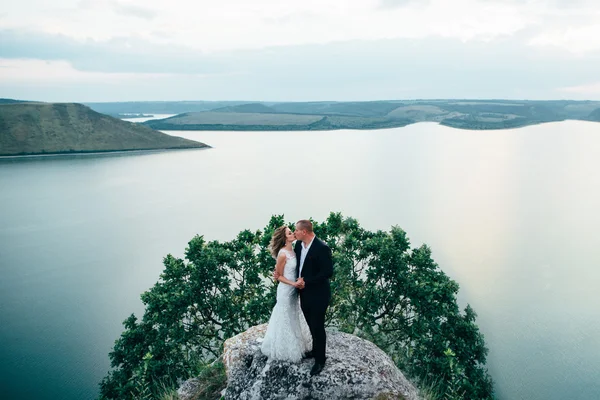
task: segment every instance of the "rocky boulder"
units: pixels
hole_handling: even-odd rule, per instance
[[[420,398],[415,387],[409,382],[386,354],[372,343],[352,335],[335,331],[327,331],[327,362],[324,370],[319,375],[311,377],[309,373],[314,360],[304,360],[299,363],[280,362],[269,359],[261,353],[260,346],[266,330],[266,323],[252,328],[225,341],[223,360],[226,368],[228,383],[224,393],[225,399],[257,400],[261,399],[394,399],[415,400]]]

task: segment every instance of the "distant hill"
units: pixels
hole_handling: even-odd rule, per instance
[[[24,103],[29,101],[18,100],[12,99],[0,98],[0,104],[7,104]]]
[[[400,101],[364,101],[362,102],[317,102],[295,103],[279,103],[271,105],[271,108],[280,113],[295,113],[308,114],[327,115],[342,116],[365,117],[383,117],[403,103]]]
[[[82,103],[85,105],[98,112],[110,115],[129,114],[176,114],[205,111],[226,107],[250,103],[247,101],[147,101],[143,102],[102,102]]]
[[[589,114],[588,119],[592,121],[600,122],[600,108],[597,108]]]
[[[274,113],[278,112],[274,109],[261,103],[250,103],[246,104],[217,108],[211,111],[218,112],[227,112],[250,113]]]
[[[165,134],[140,125],[124,121],[96,112],[85,106],[73,103],[39,103],[17,102],[0,104],[0,156],[13,155],[47,154],[144,150],[197,148],[210,147],[205,144]]]
[[[399,127],[418,122],[435,122],[448,126],[464,129],[505,129],[568,119],[591,120],[600,121],[600,102],[586,101],[527,101],[505,100],[407,100],[403,101],[342,102],[258,103],[250,103],[217,108],[209,111],[183,113],[166,119],[152,120],[143,123],[153,129],[168,130],[321,130],[344,129],[373,129]]]
[[[237,112],[227,111],[208,111],[199,113],[187,113],[178,115],[167,119],[155,120],[158,123],[153,123],[149,121],[142,123],[154,129],[169,130],[304,130],[322,120],[324,116],[286,114],[266,113]]]

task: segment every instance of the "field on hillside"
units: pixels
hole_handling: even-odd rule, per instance
[[[288,114],[252,113],[222,112],[202,112],[198,113],[188,113],[170,118],[163,121],[176,125],[195,124],[216,124],[239,125],[307,125],[321,120],[324,116]]]
[[[238,103],[213,102],[214,108],[210,111],[197,112],[198,103],[190,102],[188,111],[167,119],[148,121],[146,125],[155,129],[168,130],[320,130],[343,129],[373,129],[399,127],[418,122],[435,122],[445,125],[463,129],[500,129],[520,127],[540,123],[572,119],[600,121],[600,101],[570,101],[566,100],[546,101],[511,100],[479,100],[461,99],[459,100],[408,100],[349,102],[257,102]],[[134,107],[128,104],[128,109],[135,108],[139,111],[148,113],[152,112],[152,107],[144,109],[141,102]],[[185,109],[186,102],[181,102],[171,108]],[[209,108],[212,102],[203,102],[200,106]]]

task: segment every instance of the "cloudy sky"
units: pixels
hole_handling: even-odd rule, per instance
[[[276,101],[408,99],[431,98],[586,99],[600,99],[600,6],[596,0],[201,0],[18,0],[0,5],[0,97],[52,101],[219,100],[253,100]]]

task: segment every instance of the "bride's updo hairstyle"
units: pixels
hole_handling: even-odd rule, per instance
[[[275,230],[272,237],[271,241],[269,245],[269,249],[273,257],[276,259],[280,249],[286,245],[286,232],[287,226],[283,225]]]

